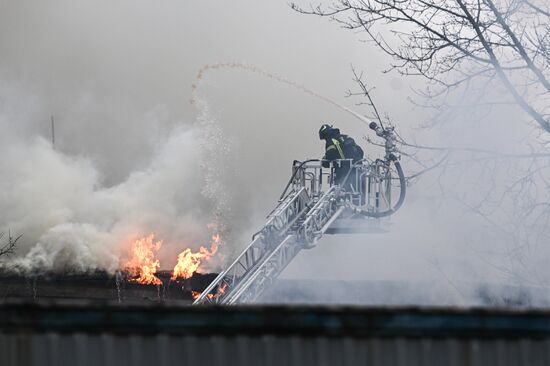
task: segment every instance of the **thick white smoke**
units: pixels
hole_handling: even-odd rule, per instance
[[[0,231],[22,234],[16,256],[5,263],[11,268],[62,271],[88,271],[98,269],[113,271],[123,265],[132,240],[153,232],[164,244],[160,255],[163,268],[172,268],[178,252],[188,247],[195,249],[207,243],[210,235],[208,223],[221,224],[227,204],[218,177],[214,175],[225,160],[218,154],[218,148],[228,152],[229,145],[220,142],[221,136],[207,114],[202,114],[201,123],[190,126],[176,126],[153,147],[153,153],[144,169],[135,169],[124,181],[108,187],[102,182],[101,175],[90,157],[67,154],[53,148],[51,142],[38,135],[23,137],[12,133],[10,138],[2,138],[0,193]],[[13,116],[7,105],[0,117],[3,127],[12,126]]]

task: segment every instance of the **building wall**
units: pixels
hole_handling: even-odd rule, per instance
[[[124,306],[113,304],[53,304],[43,305],[17,303],[0,305],[0,365],[114,365],[118,366],[211,365],[458,365],[550,365],[550,315],[540,311],[526,311],[387,308],[252,307]]]

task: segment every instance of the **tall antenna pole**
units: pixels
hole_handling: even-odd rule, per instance
[[[51,131],[52,149],[56,150],[55,149],[55,126],[54,117],[52,114],[51,119]]]

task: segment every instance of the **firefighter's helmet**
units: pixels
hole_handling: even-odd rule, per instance
[[[319,130],[319,138],[322,140],[327,139],[330,135],[331,131],[334,129],[332,125],[327,124],[323,124]]]

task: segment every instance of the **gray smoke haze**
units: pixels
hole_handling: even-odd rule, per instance
[[[0,1],[0,193],[0,230],[23,234],[16,261],[25,265],[56,269],[116,269],[127,248],[128,237],[155,232],[166,243],[160,253],[162,268],[172,268],[177,252],[187,247],[195,249],[209,241],[208,223],[217,222],[226,230],[221,257],[231,260],[263,223],[264,216],[272,209],[289,176],[292,161],[321,156],[324,145],[316,138],[320,123],[332,122],[359,141],[368,133],[362,123],[330,105],[274,81],[238,71],[212,71],[205,76],[198,90],[202,110],[188,103],[196,73],[203,64],[232,61],[253,64],[299,82],[350,107],[356,101],[343,99],[344,92],[353,87],[349,64],[366,71],[380,109],[389,112],[404,137],[432,145],[477,146],[509,153],[524,152],[533,138],[530,127],[522,123],[524,115],[508,106],[480,118],[462,110],[450,111],[454,120],[442,118],[436,128],[420,129],[433,113],[413,106],[407,99],[422,81],[382,73],[389,60],[359,39],[323,20],[294,14],[284,1],[259,2],[243,0],[229,4],[225,2],[120,0],[108,2],[56,0],[46,2],[25,0],[16,2]],[[507,231],[497,228],[515,220],[511,203],[498,204],[496,227],[463,203],[477,204],[489,190],[503,190],[520,175],[522,166],[500,165],[494,169],[481,165],[457,164],[469,156],[456,155],[455,168],[429,174],[412,186],[404,208],[391,219],[391,232],[378,235],[324,238],[315,249],[303,252],[284,273],[283,278],[422,282],[435,283],[450,290],[441,303],[470,304],[467,283],[491,282],[544,287],[550,277],[546,264],[549,252],[543,246],[546,236],[535,242],[520,264],[511,254],[518,246]],[[56,150],[50,149],[49,115],[56,118]],[[362,144],[369,156],[383,155],[378,147]]]

